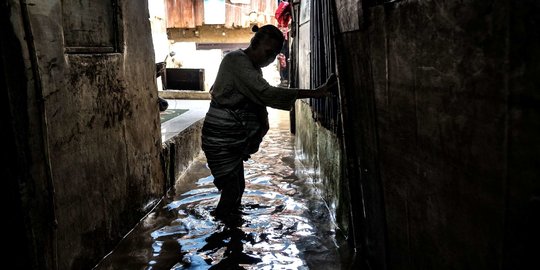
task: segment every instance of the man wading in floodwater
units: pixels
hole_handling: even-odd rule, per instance
[[[226,220],[231,217],[237,217],[240,213],[241,200],[245,187],[243,162],[249,159],[250,155],[258,151],[259,145],[269,128],[266,106],[283,110],[291,110],[296,99],[309,98],[320,98],[332,95],[330,89],[337,85],[335,75],[331,75],[323,85],[314,90],[277,87],[271,86],[263,77],[261,68],[267,66],[274,61],[281,49],[284,41],[283,33],[276,27],[272,25],[267,25],[260,27],[255,26],[251,29],[255,34],[246,50],[239,49],[225,55],[220,65],[216,79],[210,91],[211,97],[210,107],[203,124],[202,135],[202,147],[207,159],[209,167],[214,178],[214,184],[221,192],[220,200],[213,214],[216,218]]]

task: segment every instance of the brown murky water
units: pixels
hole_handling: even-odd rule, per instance
[[[183,269],[341,269],[341,264],[334,239],[334,230],[325,206],[314,194],[312,185],[297,177],[295,173],[294,140],[289,131],[288,112],[270,111],[271,121],[271,128],[259,150],[249,161],[245,162],[246,188],[242,201],[244,214],[242,218],[227,224],[215,219],[210,214],[219,200],[219,193],[212,183],[213,179],[202,155],[194,162],[185,175],[177,184],[174,191],[157,206],[95,269],[143,269],[147,270],[170,269],[178,270]]]

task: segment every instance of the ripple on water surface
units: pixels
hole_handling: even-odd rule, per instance
[[[315,210],[321,213],[324,209],[311,209],[315,204],[309,204],[313,197],[305,194],[311,187],[295,175],[292,138],[286,129],[274,127],[270,130],[262,144],[260,151],[244,164],[245,168],[246,188],[242,201],[242,217],[225,224],[210,215],[219,198],[219,193],[212,183],[213,179],[202,155],[191,165],[185,179],[176,185],[176,193],[168,198],[134,230],[119,248],[104,260],[98,269],[120,269],[113,266],[121,264],[128,269],[315,269],[339,269],[339,260],[334,247],[328,244],[328,237],[332,237],[333,230],[322,232],[317,230],[322,223],[329,223],[329,220],[313,220],[309,213]],[[144,246],[148,246],[148,251],[133,251],[134,247],[144,250]]]

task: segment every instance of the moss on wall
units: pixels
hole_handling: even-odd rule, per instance
[[[310,106],[306,103],[302,101],[297,101],[295,107],[296,117],[296,129],[295,144],[297,157],[303,168],[296,173],[312,180],[322,199],[324,200],[331,212],[332,218],[344,235],[348,235],[349,213],[349,202],[346,188],[343,184],[342,161],[343,156],[339,139],[336,135],[313,120]]]

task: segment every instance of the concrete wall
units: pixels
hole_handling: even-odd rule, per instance
[[[296,157],[302,166],[296,173],[302,176],[311,179],[320,197],[330,210],[330,216],[333,220],[340,238],[347,237],[349,233],[349,200],[347,188],[344,184],[343,180],[342,155],[342,148],[339,136],[323,127],[313,119],[313,113],[309,105],[309,99],[304,100],[297,101],[295,107],[295,137]],[[308,21],[300,26],[298,35],[293,42],[298,42],[299,46],[298,57],[300,64],[298,68],[299,76],[298,80],[299,88],[310,89],[310,22]]]
[[[540,107],[538,103],[539,76],[531,75],[540,73],[538,21],[539,4],[535,1],[445,1],[396,1],[383,5],[374,3],[383,1],[357,1],[359,9],[359,29],[350,26],[338,36],[339,71],[342,101],[346,102],[343,117],[347,152],[352,153],[362,190],[351,191],[362,195],[366,212],[362,224],[363,249],[373,269],[524,269],[526,265],[537,265],[539,220],[540,170],[534,163],[540,151]]]
[[[323,127],[318,123],[313,121],[311,109],[308,103],[302,101],[298,101],[295,106],[296,122],[295,120],[296,130],[295,137],[296,157],[301,165],[297,169],[297,175],[305,179],[310,179],[315,187],[315,191],[327,206],[330,211],[329,215],[335,225],[338,235],[338,239],[343,239],[349,235],[349,211],[348,202],[349,200],[347,188],[342,181],[342,154],[340,141],[338,137],[330,131]]]
[[[6,12],[11,13],[10,24],[15,37],[9,40],[12,55],[23,57],[24,68],[17,71],[18,85],[27,85],[26,90],[8,82],[9,103],[16,125],[10,127],[16,137],[27,138],[15,146],[21,158],[14,163],[27,171],[16,173],[17,183],[12,191],[20,192],[21,210],[27,225],[25,234],[29,237],[26,258],[34,269],[89,269],[97,263],[165,192],[165,180],[160,162],[161,139],[152,43],[147,1],[117,1],[119,6],[110,6],[110,1],[94,2],[36,1],[20,7],[21,1],[9,0]],[[86,28],[89,24],[106,28]],[[84,9],[76,5],[87,5]]]
[[[194,123],[177,135],[164,142],[162,156],[162,165],[163,163],[167,182],[167,190],[172,187],[189,166],[194,158],[198,156],[201,151],[201,133],[204,120],[203,118]]]

